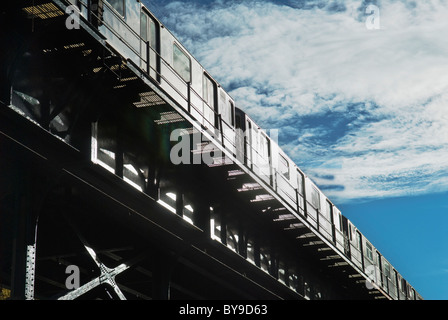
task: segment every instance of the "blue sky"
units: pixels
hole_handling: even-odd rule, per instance
[[[415,288],[426,299],[448,299],[448,39],[448,3],[442,0],[422,1],[386,0],[382,1],[260,0],[211,0],[153,1],[143,0],[145,4],[182,42],[234,98],[238,106],[250,114],[263,129],[279,129],[279,143],[291,158],[316,182],[325,193]],[[370,3],[379,8],[379,29],[368,29],[366,22],[371,14],[365,10]]]

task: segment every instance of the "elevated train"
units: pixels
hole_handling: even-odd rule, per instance
[[[107,43],[124,57],[134,63],[140,70],[154,81],[185,110],[205,128],[217,134],[218,140],[255,174],[268,185],[299,215],[309,223],[313,228],[330,242],[346,257],[363,272],[365,276],[388,293],[392,299],[407,300],[422,299],[413,288],[353,224],[340,211],[263,130],[243,111],[237,108],[233,99],[173,35],[143,4],[136,0],[69,0],[84,18],[94,24],[106,39]]]

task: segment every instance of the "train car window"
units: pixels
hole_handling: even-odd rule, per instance
[[[398,279],[398,274],[396,270],[394,268],[393,272],[394,271],[393,273],[394,279],[393,279],[395,283],[394,284],[396,287],[399,286],[398,281],[399,277]],[[398,292],[397,295],[399,296]],[[397,290],[399,289],[398,287]]]
[[[220,90],[220,98],[218,107],[218,111],[222,118],[228,125],[233,127],[234,125],[234,109],[233,105],[231,101],[227,99],[227,96],[224,90]]]
[[[279,171],[285,178],[289,179],[290,177],[290,171],[289,164],[285,157],[284,157],[281,155],[280,154],[279,161],[280,159],[279,167]]]
[[[234,104],[230,101],[229,102],[231,114],[231,124],[234,128],[235,124],[235,108]]]
[[[311,203],[315,209],[320,210],[320,197],[319,192],[314,186],[311,190]]]
[[[359,231],[356,232],[357,242],[357,248],[360,249],[362,248],[362,242],[361,233],[360,235]]]
[[[125,16],[125,6],[124,1],[126,0],[106,0],[120,15]]]
[[[254,156],[253,160],[258,166],[258,157],[260,154],[259,136],[257,127],[254,124],[251,128],[252,131],[251,136],[252,147],[254,152]]]
[[[141,37],[144,41],[148,41],[148,27],[149,19],[147,15],[143,12],[141,12],[141,19],[140,23],[141,27]]]
[[[178,73],[185,82],[190,82],[191,80],[191,63],[190,59],[179,46],[175,43],[174,42],[173,49],[173,66],[174,70]]]
[[[203,76],[203,98],[206,103],[213,109],[214,109],[215,105],[215,96],[216,86],[212,80],[205,74]]]
[[[410,297],[411,300],[415,300],[415,290],[413,288],[409,287],[409,291]]]
[[[384,264],[384,275],[388,278],[392,277],[390,275],[390,265],[389,263],[385,261]]]
[[[235,121],[235,126],[237,129],[241,129],[242,128],[241,125],[241,119],[240,115],[236,115],[235,119],[236,123]]]
[[[332,211],[332,206],[330,202],[328,201],[326,201],[326,216],[324,216],[328,219],[327,220],[331,222],[333,216]]]
[[[245,134],[246,134],[247,142],[249,145],[250,155],[252,155],[252,151],[253,147],[250,147],[253,145],[252,140],[252,126],[250,120],[246,119]]]
[[[403,277],[400,282],[401,282],[401,286],[400,289],[404,292],[405,292],[407,287],[406,282],[406,281]]]
[[[153,19],[149,19],[149,46],[154,49],[156,49],[157,43],[156,28],[156,24]]]
[[[150,40],[149,38],[150,45],[152,48],[156,48],[157,41],[156,40],[156,25],[154,21],[155,20],[150,19],[149,22],[149,28]]]
[[[269,141],[268,139],[263,132],[260,135],[260,154],[263,160],[267,161],[268,159],[269,161]]]
[[[303,184],[304,182],[304,178],[303,174],[299,171],[297,171],[298,175],[297,173],[298,181],[297,180],[298,185],[298,190],[299,194],[303,196],[304,194],[304,188]]]
[[[145,41],[149,41],[150,47],[154,49],[156,48],[156,25],[154,21],[148,15],[143,12],[141,14],[141,38]]]
[[[339,211],[336,206],[333,211],[334,223],[336,229],[340,231],[342,231],[342,219],[340,211]]]
[[[228,106],[225,92],[222,90],[220,90],[218,108],[218,112],[221,116],[222,120],[223,120],[228,124],[230,124],[230,113],[229,106]]]
[[[383,281],[382,266],[382,259],[381,254],[377,251],[376,250],[377,258],[377,266],[379,269],[380,277],[381,281]]]
[[[373,250],[372,245],[368,242],[366,242],[366,254],[367,258],[369,258],[372,262],[373,260]]]

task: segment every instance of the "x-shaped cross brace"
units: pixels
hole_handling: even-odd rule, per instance
[[[78,237],[81,241],[89,254],[92,258],[100,270],[100,276],[92,280],[76,289],[73,290],[63,296],[58,298],[58,300],[73,300],[100,285],[106,283],[112,287],[120,300],[126,300],[126,298],[115,281],[115,277],[129,268],[142,260],[146,257],[146,254],[141,254],[133,258],[126,262],[121,264],[114,268],[110,268],[103,264],[100,260],[95,252],[70,220],[66,217],[72,227],[75,231]]]

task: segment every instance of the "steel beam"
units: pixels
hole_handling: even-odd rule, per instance
[[[86,246],[87,250],[99,268],[101,273],[98,277],[93,279],[85,284],[61,297],[58,298],[58,300],[73,300],[79,297],[97,287],[103,284],[108,284],[114,291],[120,300],[126,300],[126,297],[121,290],[119,285],[115,282],[115,277],[125,271],[139,262],[146,258],[146,254],[141,254],[126,262],[121,264],[114,268],[110,268],[101,262],[92,248]]]

